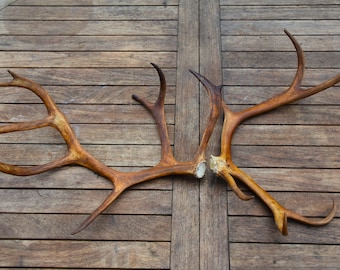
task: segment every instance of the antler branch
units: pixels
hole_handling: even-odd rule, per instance
[[[183,162],[177,161],[173,155],[169,138],[165,116],[164,105],[166,90],[166,84],[165,77],[161,69],[157,65],[152,64],[157,71],[160,79],[160,89],[158,98],[154,104],[133,94],[133,98],[140,103],[150,112],[156,123],[161,143],[161,156],[160,161],[156,166],[137,172],[121,172],[108,167],[96,159],[81,146],[73,130],[66,117],[60,110],[44,88],[34,82],[10,72],[13,77],[12,82],[1,83],[0,87],[20,87],[28,89],[40,97],[47,109],[48,114],[45,118],[35,121],[11,124],[0,127],[0,134],[3,133],[34,129],[50,126],[58,130],[61,135],[64,139],[68,147],[67,153],[61,158],[47,164],[29,167],[22,167],[4,163],[0,163],[0,171],[15,175],[33,175],[66,165],[75,164],[85,167],[101,175],[111,181],[114,186],[112,191],[102,203],[73,233],[74,234],[79,232],[86,228],[94,219],[113,203],[118,196],[125,190],[135,184],[169,175],[190,175],[201,179],[204,175],[206,170],[206,162],[205,151],[207,144],[220,113],[221,109],[221,87],[217,88],[212,87],[212,83],[202,76],[194,72],[192,72],[202,83],[207,91],[210,99],[211,112],[209,117],[209,121],[200,145],[196,154],[191,161]]]
[[[336,210],[334,200],[332,209],[328,215],[323,219],[319,220],[314,220],[304,217],[285,208],[281,205],[268,193],[264,190],[248,175],[240,169],[233,163],[231,153],[231,146],[233,134],[239,125],[245,120],[251,117],[267,112],[284,105],[304,98],[315,94],[337,84],[340,80],[340,73],[331,79],[316,86],[306,89],[301,89],[301,83],[303,78],[305,66],[304,54],[302,48],[293,36],[287,31],[285,31],[296,49],[298,61],[298,65],[295,77],[289,88],[285,91],[257,105],[243,110],[239,112],[234,112],[230,110],[228,106],[224,103],[222,105],[224,113],[224,120],[221,139],[221,151],[220,156],[211,156],[210,162],[210,166],[213,171],[224,179],[231,187],[234,192],[243,200],[249,200],[251,197],[243,193],[236,183],[235,178],[241,181],[251,190],[269,207],[273,214],[275,222],[281,233],[285,235],[288,233],[287,224],[287,219],[290,218],[300,222],[315,226],[327,224],[335,216]]]

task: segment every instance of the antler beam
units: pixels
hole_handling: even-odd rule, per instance
[[[156,166],[137,172],[121,172],[108,167],[96,159],[82,147],[66,117],[61,111],[43,87],[36,83],[9,71],[13,78],[10,82],[0,84],[0,87],[19,87],[28,89],[38,96],[43,102],[47,108],[48,114],[45,118],[35,121],[11,124],[0,127],[0,134],[4,133],[35,129],[49,126],[55,128],[59,132],[66,142],[68,149],[65,155],[61,158],[47,164],[29,167],[22,167],[0,162],[0,171],[9,174],[23,176],[32,175],[45,172],[52,169],[71,164],[83,166],[110,180],[113,185],[113,190],[104,201],[73,233],[77,233],[84,229],[101,213],[125,190],[135,184],[169,175],[190,175],[201,179],[204,175],[206,170],[206,163],[205,150],[221,110],[221,88],[216,88],[206,79],[197,73],[192,72],[202,83],[207,91],[210,99],[211,112],[209,117],[209,121],[196,154],[192,160],[187,162],[183,162],[177,161],[173,155],[169,139],[165,117],[164,106],[164,102],[166,91],[166,83],[164,75],[160,68],[156,65],[152,64],[157,71],[160,79],[160,89],[158,98],[155,103],[151,103],[140,97],[133,95],[133,98],[140,103],[149,111],[156,122],[161,143],[161,157],[160,161]]]
[[[236,129],[244,120],[267,112],[289,103],[308,97],[335,85],[340,81],[340,74],[323,83],[308,89],[301,89],[301,83],[303,78],[305,67],[304,53],[301,47],[294,37],[289,32],[284,30],[292,42],[296,50],[298,61],[298,65],[295,77],[289,88],[285,91],[257,105],[243,110],[239,112],[232,112],[225,103],[222,104],[224,115],[224,120],[221,138],[221,149],[220,156],[211,156],[210,161],[210,168],[227,182],[238,197],[245,201],[253,198],[245,194],[242,191],[237,185],[235,178],[242,182],[252,191],[269,207],[273,214],[276,225],[281,233],[285,235],[288,235],[287,219],[290,218],[303,223],[315,226],[320,226],[329,223],[335,215],[336,209],[334,201],[332,209],[325,219],[317,220],[309,219],[293,212],[283,207],[269,194],[264,190],[248,175],[236,166],[232,160],[231,145],[233,136]]]

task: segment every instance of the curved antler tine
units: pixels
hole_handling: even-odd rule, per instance
[[[99,207],[93,211],[87,219],[75,230],[71,233],[73,235],[78,233],[85,229],[88,226],[104,211],[109,207],[112,203],[125,189],[118,189],[117,184],[114,189],[107,197]]]
[[[230,187],[237,196],[242,200],[246,201],[254,198],[254,196],[250,196],[244,193],[238,186],[232,175],[231,175],[228,173],[224,173],[220,176],[229,184]]]
[[[42,100],[46,107],[49,114],[51,114],[55,113],[56,107],[55,103],[54,102],[47,92],[42,86],[35,82],[24,77],[18,75],[12,71],[8,70],[8,71],[11,75],[13,79],[11,82],[3,83],[0,84],[0,87],[12,86],[17,87],[21,87],[27,89],[31,91],[35,94]]]
[[[160,87],[158,99],[157,98],[156,104],[163,105],[164,103],[166,91],[166,83],[165,76],[163,72],[159,66],[153,63],[150,64],[157,70],[159,76],[160,82]]]
[[[202,75],[192,70],[189,71],[202,83],[208,94],[210,102],[210,113],[208,118],[207,125],[204,131],[201,141],[200,146],[197,152],[196,156],[200,156],[205,155],[205,150],[207,146],[209,140],[212,134],[218,119],[220,115],[222,103],[222,89],[223,85],[215,85],[210,81]]]
[[[160,88],[158,97],[155,103],[150,103],[152,102],[147,101],[143,98],[142,98],[137,95],[133,94],[132,97],[135,100],[140,103],[145,107],[153,114],[152,109],[155,105],[162,106],[164,105],[165,96],[166,92],[166,83],[165,76],[163,72],[159,66],[153,63],[150,64],[156,69],[159,76],[160,82]]]
[[[308,225],[317,226],[322,226],[327,224],[335,217],[337,208],[336,207],[334,199],[332,201],[333,203],[332,208],[326,217],[325,217],[321,219],[314,219],[305,217],[293,212],[289,210],[287,210],[287,217],[289,218]]]
[[[18,166],[4,163],[0,162],[0,171],[5,173],[14,175],[19,176],[24,176],[33,175],[45,172],[49,170],[71,164],[72,162],[71,158],[67,155],[66,156],[46,164],[33,166],[25,167]]]
[[[283,235],[288,235],[288,218],[291,219],[298,221],[298,222],[313,226],[322,226],[327,224],[335,217],[336,211],[335,201],[333,199],[333,205],[331,210],[328,215],[324,218],[320,219],[314,219],[305,217],[289,210],[285,208],[280,205],[278,205],[278,207],[272,209],[276,226]]]
[[[303,50],[300,45],[292,34],[286,30],[284,30],[285,34],[289,37],[294,46],[296,50],[298,62],[297,69],[295,76],[291,85],[289,89],[291,88],[296,89],[300,88],[301,83],[303,79],[305,67],[305,59]]]

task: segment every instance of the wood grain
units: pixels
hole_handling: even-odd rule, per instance
[[[111,268],[141,268],[150,267],[156,269],[167,269],[169,266],[169,243],[163,242],[136,242],[102,241],[63,241],[31,240],[4,240],[0,242],[0,248],[3,252],[0,267],[14,267],[19,265],[27,267],[56,267],[79,268],[84,267],[84,258],[86,258],[86,266],[90,268],[100,268],[104,267]],[[46,256],[46,251],[53,250],[53,256]]]
[[[200,269],[229,269],[228,217],[226,204],[227,202],[227,193],[224,184],[212,172],[208,170],[205,176],[201,181],[200,186]],[[222,79],[220,36],[220,32],[219,1],[200,1],[200,73],[217,85],[221,83]],[[207,118],[210,112],[210,104],[205,90],[201,85],[200,102],[200,130],[201,138],[207,123]],[[220,148],[220,142],[221,122],[218,122],[215,131],[210,140],[207,150],[208,155],[218,153]],[[221,254],[218,256],[214,255]]]
[[[273,269],[301,268],[314,269],[319,269],[321,265],[322,269],[336,269],[338,265],[338,256],[340,253],[340,245],[323,245],[279,244],[260,244],[236,243],[231,245],[231,265],[232,269],[258,269],[259,267],[266,270]],[[301,260],[301,258],[305,258],[305,260]]]
[[[0,207],[2,213],[47,213],[88,214],[93,211],[108,194],[109,190],[69,190],[47,189],[9,189],[7,190],[0,190],[0,196],[2,203]],[[167,215],[171,214],[171,191],[161,191],[155,190],[151,191],[145,190],[129,190],[116,201],[105,213],[110,214],[135,214],[140,215],[144,214],[159,215]],[[78,219],[80,223],[82,217],[80,216]],[[155,198],[163,198],[160,200],[155,200]],[[86,198],[85,203],[83,198]]]
[[[179,1],[178,40],[177,69],[176,84],[176,92],[175,141],[174,150],[176,157],[180,160],[191,160],[196,151],[199,141],[199,89],[197,80],[188,71],[188,69],[198,70],[199,66],[199,0]],[[192,269],[193,270],[199,269],[200,265],[198,259],[200,255],[199,240],[199,182],[195,179],[186,178],[183,182],[176,178],[174,182],[173,191],[173,206],[172,227],[171,250],[171,269],[186,270]]]

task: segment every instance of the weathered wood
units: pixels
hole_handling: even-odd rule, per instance
[[[31,188],[72,189],[108,189],[112,188],[112,184],[104,178],[97,175],[85,168],[77,166],[69,166],[33,176],[22,177],[5,174],[0,174],[0,188]],[[172,190],[172,181],[171,177],[165,178],[166,177],[154,180],[139,184],[131,187],[131,189],[140,189],[144,190],[148,189],[163,190]],[[113,167],[120,171],[139,171],[145,169],[144,167]]]
[[[85,215],[49,214],[0,214],[0,237],[3,239],[78,239],[89,240],[110,240],[115,239],[115,241],[170,241],[171,223],[171,216],[144,215],[102,215],[98,218],[98,222],[94,224],[80,234],[74,236],[70,234],[74,229],[80,218],[85,219]]]
[[[261,51],[265,52],[280,51],[292,51],[293,48],[291,43],[287,37],[278,32],[276,35],[268,36],[264,33],[262,33],[258,36],[222,36],[222,50],[224,51],[257,52]],[[297,38],[302,47],[305,52],[311,51],[315,52],[332,51],[338,51],[338,45],[340,42],[340,36],[329,36],[331,35],[323,36],[322,34],[318,35],[313,34],[312,36],[299,35]],[[307,62],[311,61],[308,57]],[[284,62],[280,63],[284,65]]]
[[[226,52],[222,54],[223,58],[223,67],[226,68],[274,68],[294,68],[297,66],[296,53],[290,52]],[[340,51],[331,51],[329,52],[306,52],[305,55],[307,66],[307,68],[332,68],[330,69],[340,68]]]
[[[127,20],[131,21],[140,20],[153,20],[157,21],[164,20],[176,20],[178,15],[177,12],[177,6],[97,6],[92,5],[88,6],[76,6],[73,8],[69,6],[64,7],[58,6],[10,6],[1,12],[2,19],[9,20],[47,20],[45,19],[58,21],[61,20],[93,20],[97,21],[118,20]]]
[[[119,125],[113,125],[107,124],[103,125],[99,124],[73,124],[72,126],[81,144],[99,144],[103,145],[108,144],[113,144],[117,145],[122,144],[127,144],[156,145],[160,144],[159,136],[157,130],[156,125],[141,125],[137,124]],[[13,133],[7,133],[0,135],[1,143],[26,143],[49,144],[55,144],[64,143],[64,141],[56,129],[48,128],[42,128],[33,130]],[[173,143],[174,131],[174,125],[168,126],[171,143]]]
[[[325,18],[338,20],[340,17],[339,12],[332,6],[327,6],[297,5],[293,8],[290,6],[273,6],[271,2],[271,4],[267,6],[249,6],[251,5],[241,7],[237,6],[221,6],[221,19],[224,20],[286,20],[300,20],[321,19],[321,20]]]
[[[234,216],[229,218],[230,234],[229,242],[270,243],[292,243],[315,244],[340,244],[340,219],[338,218],[334,219],[331,223],[326,226],[318,227],[313,227],[300,224],[292,221],[289,225],[289,232],[288,236],[282,236],[277,230],[271,217],[255,217],[251,216],[241,217]]]
[[[150,114],[146,110],[146,109],[139,105],[129,105],[125,106],[113,105],[63,105],[57,106],[65,113],[71,124],[75,123],[94,124],[153,124],[154,121]],[[46,116],[46,107],[42,104],[36,104],[32,105],[24,104],[0,104],[1,119],[0,120],[2,123],[11,122],[17,122],[28,121],[36,119],[40,119]],[[169,125],[174,124],[174,105],[169,105],[164,107],[167,113],[166,118]]]
[[[147,111],[142,106],[138,105],[121,106],[115,105],[66,105],[62,104],[58,107],[65,113],[71,124],[153,124],[154,121]],[[300,124],[317,125],[321,124],[334,125],[339,125],[339,118],[340,111],[338,106],[319,106],[287,105],[274,111],[246,121],[247,124]],[[35,119],[40,119],[46,115],[46,108],[41,104],[36,104],[32,105],[26,104],[0,104],[1,120],[2,123],[27,121]],[[175,109],[173,105],[165,105],[166,114],[166,118],[169,125],[174,124],[175,113]],[[245,105],[232,105],[231,107],[235,112],[250,107]]]
[[[176,157],[180,160],[191,160],[197,149],[199,141],[199,89],[197,79],[192,76],[187,69],[199,70],[199,0],[179,1],[178,38],[176,100],[176,119],[174,149]],[[199,243],[199,183],[197,179],[192,180],[187,178],[180,181],[176,178],[174,182],[173,191],[172,235],[171,242],[171,269],[176,270],[195,270],[200,268],[199,258],[200,254]]]
[[[12,68],[13,67],[18,68],[22,67],[27,68],[56,68],[60,67],[73,68],[85,67],[96,68],[94,67],[103,68],[145,67],[149,62],[154,62],[163,68],[168,68],[175,67],[176,63],[176,53],[172,52],[36,52],[0,52],[0,56],[1,62],[0,67]]]
[[[314,193],[302,192],[271,192],[269,193],[287,208],[303,215],[313,217],[322,217],[326,215],[330,210],[332,206],[332,198],[336,203],[339,202],[340,197],[340,193],[324,193],[318,192]],[[235,195],[230,193],[228,196],[229,210],[228,208],[229,215],[234,215],[239,216],[243,215],[260,216],[271,216],[270,212],[264,204],[256,197],[252,200],[248,201],[242,201]],[[336,213],[336,217],[339,217],[340,213]]]
[[[269,113],[247,120],[245,123],[250,124],[276,124],[281,125],[290,124],[301,125],[305,124],[312,125],[339,125],[340,106],[316,106],[294,105],[286,105],[275,110]],[[231,105],[232,110],[237,111],[250,107],[251,106]]]
[[[284,29],[289,30],[292,34],[297,35],[339,35],[339,20],[274,20],[266,21],[268,20],[250,21],[225,21],[221,20],[221,35],[260,35],[258,36],[266,35],[282,35]]]
[[[124,86],[120,85],[116,86],[109,85],[103,86],[94,85],[86,86],[73,86],[75,85],[61,86],[50,85],[46,86],[42,85],[48,92],[57,104],[93,104],[107,105],[111,104],[124,105],[138,104],[142,106],[131,98],[132,94],[137,94],[146,98],[151,101],[155,101],[157,99],[159,91],[159,86]],[[42,103],[40,99],[30,91],[16,88],[0,88],[0,103],[14,103],[18,104],[27,103]],[[175,104],[175,87],[170,85],[167,89],[165,104]]]
[[[234,137],[233,142],[234,145],[293,145],[300,146],[304,145],[317,146],[340,146],[340,136],[336,136],[340,133],[340,126],[318,126],[296,125],[242,125],[237,130]]]
[[[42,213],[87,214],[93,211],[108,194],[108,190],[67,190],[47,189],[8,189],[6,190],[0,190],[0,200],[1,198],[0,212],[5,213]],[[167,191],[147,190],[149,191],[135,190],[129,190],[119,197],[104,213],[111,214],[164,215],[171,215],[171,192]],[[77,216],[78,224],[82,221],[83,216]],[[73,222],[71,225],[75,225]]]
[[[89,4],[94,5],[102,5],[106,6],[110,5],[114,5],[118,6],[123,4],[124,6],[127,5],[127,6],[132,5],[132,6],[139,5],[176,5],[178,4],[178,0],[166,0],[166,2],[163,0],[129,0],[128,2],[120,0],[74,0],[71,2],[67,0],[50,0],[47,2],[43,0],[19,0],[13,5],[21,5],[26,6],[24,5],[32,6],[39,5],[50,6],[48,5],[55,6],[55,5],[62,6],[83,6],[81,5],[88,6]]]
[[[145,63],[145,68],[113,68],[109,69],[103,68],[62,68],[58,69],[48,68],[11,68],[11,70],[21,76],[28,78],[37,82],[41,85],[55,85],[64,86],[75,85],[80,86],[85,85],[89,86],[90,85],[101,86],[103,87],[113,85],[121,85],[126,86],[130,85],[143,86],[147,85],[154,86],[159,86],[159,80],[155,71],[149,63]],[[176,80],[175,71],[174,69],[163,69],[169,85],[175,85]],[[8,81],[10,77],[8,74],[6,69],[0,69],[0,81]]]
[[[254,105],[259,103],[269,98],[282,92],[288,88],[288,86],[283,87],[281,86],[229,86],[224,88],[224,99],[227,104],[249,104]],[[339,85],[323,92],[304,99],[297,102],[294,104],[300,104],[317,105],[321,104],[326,105],[338,105],[340,102],[340,96],[338,95]]]
[[[265,190],[272,191],[284,191],[282,192],[291,191],[328,192],[340,192],[339,174],[340,170],[338,169],[321,169],[288,168],[269,168],[263,167],[261,168],[243,168],[243,170],[253,177]]]
[[[234,163],[241,167],[270,167],[293,168],[338,168],[339,162],[339,147],[319,147],[313,146],[309,147],[301,146],[248,146],[233,146]]]
[[[0,262],[0,266],[5,267],[58,267],[81,268],[85,266],[91,268],[140,268],[169,269],[169,243],[165,242],[147,242],[91,241],[73,241],[19,240],[4,240],[0,242],[0,248],[2,251],[2,259]]]
[[[177,21],[158,21],[155,24],[155,21],[150,20],[148,21],[45,21],[42,23],[39,21],[0,21],[0,35],[28,35],[50,35],[54,36],[77,35],[102,35],[106,36],[113,35],[177,35]]]
[[[229,263],[228,228],[228,217],[226,204],[227,202],[227,194],[224,185],[213,173],[208,170],[200,185],[200,269],[229,269]],[[216,84],[220,84],[222,80],[220,37],[219,9],[219,1],[200,1],[200,73]],[[207,124],[207,117],[210,112],[210,104],[205,90],[201,85],[200,102],[200,125],[201,137]],[[210,140],[207,151],[208,155],[212,153],[215,154],[219,152],[220,144],[221,123],[218,123],[214,133]]]
[[[317,269],[324,269],[329,270],[338,268],[340,249],[340,245],[320,245],[274,244],[262,244],[236,243],[230,245],[231,255],[230,264],[231,262],[231,269],[262,269],[266,270],[273,269],[290,269],[294,268]]]
[[[245,5],[249,6],[264,5],[278,6],[293,5],[322,5],[327,5],[338,4],[338,0],[324,0],[326,1],[320,0],[277,0],[274,2],[270,0],[257,0],[250,2],[246,0],[222,0],[220,1],[221,5],[239,5],[243,6]]]
[[[108,166],[154,166],[159,162],[161,150],[160,146],[154,145],[86,145],[85,149],[89,151],[93,156]],[[67,149],[66,145],[54,145],[50,144],[46,145],[40,144],[1,144],[0,154],[2,162],[24,166],[34,165],[38,165],[50,162],[64,155]]]
[[[105,36],[40,36],[22,35],[20,36],[2,36],[0,42],[0,49],[6,51],[54,51],[52,52],[61,51],[80,51],[84,52],[91,51],[146,51],[144,50],[157,52],[164,51],[176,51],[177,43],[177,36]]]
[[[288,87],[293,79],[295,74],[295,69],[256,69],[246,68],[240,69],[227,68],[223,69],[224,79],[224,85],[232,85],[241,86],[239,85],[250,86],[254,85],[257,86],[284,86]],[[306,71],[304,78],[304,84],[307,84],[309,86],[313,86],[318,84],[331,78],[339,73],[339,69],[312,69]]]

